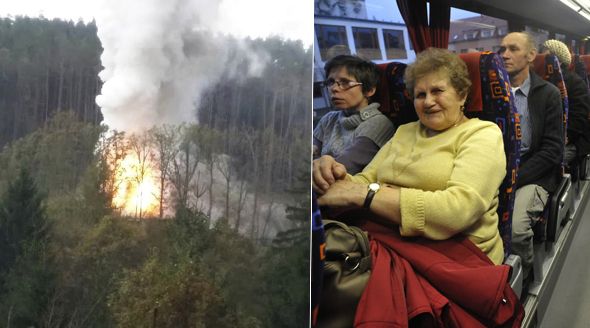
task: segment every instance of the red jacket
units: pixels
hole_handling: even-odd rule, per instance
[[[359,328],[388,327],[475,327],[519,327],[524,315],[524,310],[508,283],[510,271],[510,267],[506,265],[494,265],[484,253],[465,237],[457,237],[443,241],[434,241],[421,238],[403,238],[390,228],[369,222],[362,227],[370,233],[373,268],[370,279],[357,307],[354,326]]]

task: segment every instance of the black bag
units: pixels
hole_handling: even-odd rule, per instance
[[[371,270],[371,260],[368,234],[356,226],[349,226],[341,222],[332,220],[323,220],[324,226],[326,247],[325,251],[326,257],[323,272],[323,283],[319,308],[317,327],[324,328],[344,328],[353,326],[356,308],[370,276]]]

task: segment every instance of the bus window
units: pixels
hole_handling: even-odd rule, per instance
[[[407,54],[402,30],[383,29],[383,37],[385,45],[386,59],[407,59]]]
[[[459,10],[454,8],[451,12],[451,17],[449,39],[449,50],[462,53],[473,51],[492,51],[497,48],[508,29],[508,23],[506,20],[463,10]]]
[[[369,60],[378,60],[382,59],[382,56],[378,41],[377,33],[377,29],[371,28],[354,27],[352,28],[356,50],[359,56]]]
[[[338,55],[350,55],[350,50],[348,46],[348,40],[346,34],[345,26],[325,25],[316,24],[315,27],[317,37],[320,50],[321,58],[323,61],[327,61],[332,58]]]

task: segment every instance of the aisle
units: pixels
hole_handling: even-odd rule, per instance
[[[586,328],[590,327],[590,207],[587,203],[576,231],[562,270],[557,282],[545,315],[540,326],[542,328],[564,327],[579,328]]]

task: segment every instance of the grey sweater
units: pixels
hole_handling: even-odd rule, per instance
[[[331,155],[339,162],[346,166],[348,173],[353,174],[361,171],[367,165],[377,152],[394,134],[395,128],[392,122],[380,112],[378,103],[373,103],[358,111],[346,111],[342,110],[330,112],[323,117],[314,130],[314,145],[316,148],[314,152],[314,158],[324,155]]]

